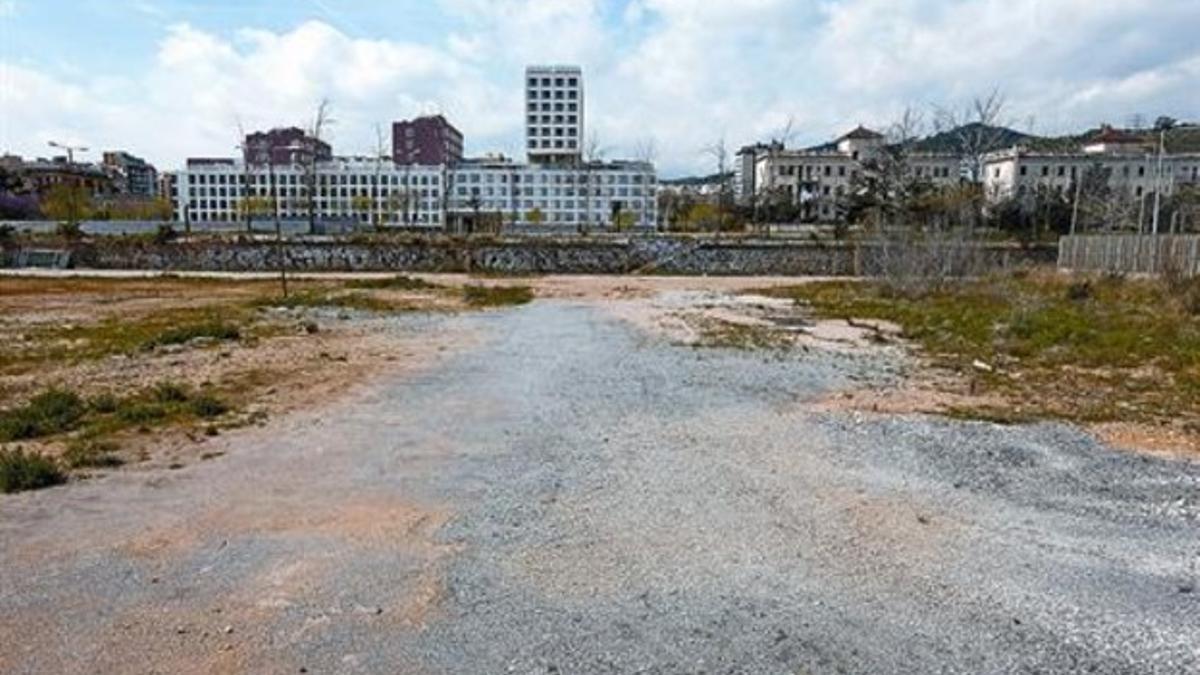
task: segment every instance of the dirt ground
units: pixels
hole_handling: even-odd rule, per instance
[[[422,276],[447,288],[476,283],[533,286],[538,300],[518,307],[466,312],[435,291],[406,294],[404,304],[428,302],[432,311],[377,313],[319,308],[252,312],[265,325],[257,342],[197,346],[56,367],[55,377],[136,385],[168,372],[181,378],[246,381],[247,406],[275,406],[264,420],[184,443],[213,458],[170,469],[152,459],[57,487],[0,498],[0,673],[233,673],[683,672],[825,673],[1193,672],[1200,664],[1195,603],[1200,463],[1114,451],[1067,424],[999,425],[914,414],[913,408],[945,404],[945,386],[898,404],[925,370],[890,325],[811,321],[795,307],[748,291],[794,280],[558,277],[501,279]],[[77,321],[213,302],[243,303],[257,293],[227,279],[175,287],[133,281],[119,293],[75,288],[32,296],[0,279],[6,309],[19,309],[24,332],[36,321]]]

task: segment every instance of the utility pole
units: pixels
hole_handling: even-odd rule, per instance
[[[1081,187],[1084,174],[1082,170],[1078,172],[1076,180],[1075,191],[1070,228],[1070,234],[1075,235],[1077,226]]]
[[[1158,235],[1162,184],[1162,178],[1165,144],[1165,136],[1170,126],[1165,124],[1160,127],[1160,139],[1157,162],[1157,168],[1155,176],[1155,185],[1154,202],[1152,220],[1152,234]]]

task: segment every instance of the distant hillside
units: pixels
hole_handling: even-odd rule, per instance
[[[658,184],[668,186],[695,186],[720,182],[723,174],[715,173],[710,175],[700,176],[691,176],[668,179],[660,179]],[[732,178],[733,172],[724,173],[724,177],[727,181]]]
[[[957,128],[926,137],[915,144],[915,150],[920,152],[951,153],[957,154],[962,152],[963,138],[981,138],[990,140],[991,149],[1000,149],[1019,144],[1026,144],[1036,137],[1005,127],[984,125],[980,123],[971,123]]]

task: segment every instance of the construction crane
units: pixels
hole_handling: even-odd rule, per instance
[[[52,140],[47,142],[50,147],[52,147],[63,150],[67,153],[68,164],[74,164],[74,152],[84,152],[88,151],[88,148],[84,146],[72,146],[68,144],[57,142]]]

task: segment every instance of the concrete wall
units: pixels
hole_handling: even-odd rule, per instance
[[[1200,276],[1200,235],[1074,235],[1060,238],[1058,265],[1060,269],[1079,271],[1096,271],[1131,274],[1161,274],[1168,271],[1187,276]]]
[[[80,222],[80,228],[85,234],[97,236],[154,235],[162,225],[168,225],[178,233],[183,234],[185,230],[184,224],[176,221],[135,221],[131,220],[109,221],[88,220]],[[34,221],[0,221],[0,226],[8,226],[21,233],[42,234],[54,234],[60,225],[57,221],[38,220]],[[191,229],[194,234],[227,234],[246,232],[245,222],[204,222],[192,224]],[[307,219],[281,220],[281,232],[290,235],[300,235],[308,232],[309,226]],[[326,222],[318,224],[324,232],[343,233],[352,231],[358,227],[354,222]],[[255,219],[250,226],[255,233],[273,234],[276,230],[272,219]]]
[[[839,244],[734,240],[723,241],[657,237],[597,240],[461,240],[437,239],[406,241],[292,241],[283,245],[289,269],[300,271],[394,271],[599,274],[649,273],[699,275],[852,275],[864,272],[862,260],[871,258],[868,251],[851,244]],[[148,241],[100,240],[73,246],[73,265],[107,269],[138,269],[236,271],[274,270],[278,265],[278,250],[272,242],[213,240],[158,244]],[[1056,256],[1053,247],[1026,249],[1010,246],[982,246],[980,255],[995,266],[1010,267],[1031,263],[1052,264]]]

